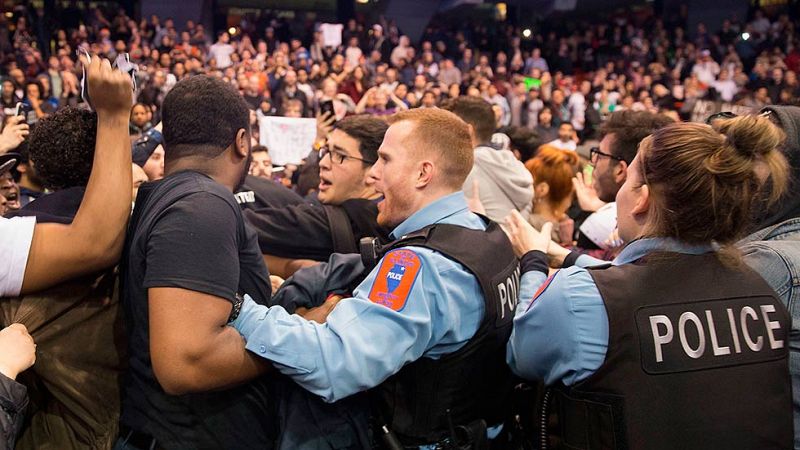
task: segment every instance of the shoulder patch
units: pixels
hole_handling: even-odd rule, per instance
[[[544,293],[551,283],[556,275],[559,273],[556,271],[546,279],[544,283],[540,286],[534,295],[532,300],[527,309],[529,310],[536,300]]]
[[[410,293],[422,266],[420,258],[414,251],[406,249],[398,249],[387,253],[383,258],[378,272],[368,297],[371,301],[385,306],[395,311],[401,311],[405,306]]]

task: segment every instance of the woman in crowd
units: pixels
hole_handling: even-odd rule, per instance
[[[629,243],[612,264],[588,269],[573,266],[557,272],[545,282],[550,225],[538,233],[517,215],[509,217],[510,234],[517,253],[523,257],[523,281],[507,358],[512,369],[522,377],[564,387],[547,393],[542,417],[546,417],[550,400],[558,402],[561,428],[553,431],[565,442],[587,448],[792,448],[791,390],[787,360],[790,320],[787,311],[767,282],[741,262],[732,245],[746,232],[753,209],[768,191],[771,200],[779,199],[786,186],[787,164],[779,149],[785,135],[764,116],[743,116],[706,125],[682,123],[665,126],[643,141],[617,197],[619,237]],[[761,190],[769,176],[770,190]]]
[[[534,194],[533,207],[529,222],[538,230],[547,222],[553,223],[551,235],[553,240],[563,246],[572,246],[572,235],[574,228],[574,222],[566,214],[572,202],[574,190],[572,180],[575,174],[578,159],[576,152],[560,150],[549,145],[543,145],[539,150],[536,156],[524,164],[533,177]]]

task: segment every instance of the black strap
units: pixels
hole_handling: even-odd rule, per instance
[[[339,206],[329,205],[322,205],[327,215],[332,240],[334,253],[360,253],[355,243],[354,235],[350,220],[344,209]]]

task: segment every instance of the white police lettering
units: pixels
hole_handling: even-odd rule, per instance
[[[764,347],[765,338],[755,330],[766,330],[769,349],[774,350],[784,348],[784,340],[775,338],[775,330],[781,330],[781,323],[775,320],[770,320],[770,314],[776,314],[776,307],[770,303],[756,307],[744,306],[740,308],[738,322],[733,308],[726,308],[729,329],[725,330],[724,321],[721,330],[723,339],[721,342],[717,326],[720,322],[715,323],[714,311],[721,314],[721,310],[705,309],[701,315],[691,311],[685,311],[678,316],[677,332],[683,353],[690,358],[697,359],[706,354],[706,339],[710,340],[713,357],[719,357],[732,354],[730,346],[721,343],[732,343],[735,354],[743,353],[740,341],[740,332],[747,347],[753,352],[760,352]],[[675,332],[672,318],[663,314],[648,315],[654,346],[654,356],[657,363],[664,363],[664,348],[674,342]],[[705,315],[705,324],[700,318]],[[757,313],[757,309],[761,311],[761,318]],[[758,322],[764,323],[762,328]]]
[[[655,345],[656,362],[663,362],[662,345],[672,341],[674,334],[672,324],[668,317],[665,315],[657,315],[649,317],[652,332]],[[658,332],[659,324],[664,325],[666,331],[663,335]]]
[[[730,348],[727,346],[719,346],[716,330],[713,320],[713,317],[711,311],[707,310],[705,312],[710,334],[711,343],[714,356],[719,356],[726,355],[730,354]]]
[[[684,352],[690,357],[696,359],[702,356],[705,350],[705,337],[702,325],[698,316],[692,312],[684,312],[679,319],[679,336]],[[692,349],[687,340],[686,335],[686,321],[691,321],[695,325],[699,338],[698,348]]]
[[[776,340],[774,336],[773,330],[780,329],[780,323],[776,321],[770,321],[768,315],[770,313],[775,313],[776,311],[774,305],[761,305],[760,308],[766,325],[768,338],[770,342],[770,346],[772,349],[779,348],[783,348],[784,345],[783,340]]]
[[[740,312],[741,329],[742,327],[743,336],[747,345],[752,351],[756,352],[761,350],[763,346],[763,337],[759,335],[754,343],[751,338],[747,324],[747,320],[746,316],[750,316],[753,320],[757,321],[758,317],[755,311],[752,307],[746,306]]]
[[[507,309],[511,314],[515,310],[518,299],[520,279],[520,269],[518,266],[513,273],[505,280],[496,286],[498,291],[500,303],[500,319],[504,319]]]
[[[253,203],[255,202],[255,195],[253,191],[245,191],[234,194],[238,204]]]

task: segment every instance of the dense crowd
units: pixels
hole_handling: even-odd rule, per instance
[[[7,81],[1,98],[6,114],[20,99],[31,106],[38,119],[60,107],[80,102],[76,49],[82,46],[113,61],[118,53],[128,52],[141,69],[137,75],[138,99],[148,114],[133,116],[132,130],[139,131],[158,122],[163,98],[175,83],[189,75],[205,72],[235,85],[258,115],[299,115],[313,117],[322,101],[333,100],[337,119],[356,113],[387,114],[407,108],[436,106],[445,99],[464,94],[483,98],[495,106],[499,125],[533,129],[547,142],[556,138],[558,125],[569,122],[579,138],[591,134],[609,113],[624,109],[664,112],[688,118],[697,99],[712,99],[759,109],[768,104],[796,104],[800,90],[796,74],[800,68],[800,51],[796,31],[797,17],[781,14],[769,18],[759,9],[746,21],[725,20],[717,32],[710,32],[706,23],[689,30],[680,15],[669,21],[651,16],[620,16],[592,23],[568,24],[568,19],[555,20],[531,31],[508,25],[451,24],[443,20],[433,22],[418,42],[412,43],[391,20],[372,24],[349,20],[342,28],[340,46],[325,46],[321,23],[299,14],[293,19],[245,16],[232,37],[226,30],[215,34],[198,23],[176,24],[171,18],[150,17],[135,21],[122,11],[80,10],[71,7],[59,13],[62,24],[44,18],[41,10],[21,9],[0,28],[0,44]]]
[[[325,24],[306,17],[243,16],[239,25],[211,37],[201,24],[150,17],[137,22],[124,13],[67,6],[51,20],[40,10],[18,7],[0,29],[3,128],[0,134],[0,438],[0,449],[70,448],[139,449],[188,448],[501,449],[568,448],[800,448],[800,381],[796,301],[800,262],[800,107],[798,17],[755,10],[747,21],[726,20],[715,34],[702,25],[687,31],[685,8],[668,18],[636,15],[528,29],[435,19],[415,44],[392,22]],[[257,119],[267,116],[316,119],[316,134],[302,164],[274,167]],[[341,45],[326,45],[331,28],[341,27]]]

